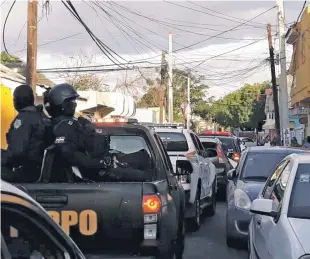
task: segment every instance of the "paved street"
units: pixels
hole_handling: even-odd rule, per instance
[[[207,218],[205,219],[201,228],[198,232],[192,233],[187,233],[186,244],[184,259],[247,259],[247,252],[245,251],[232,249],[227,247],[225,237],[225,224],[226,206],[224,202],[217,202],[217,211],[216,215],[211,218]]]

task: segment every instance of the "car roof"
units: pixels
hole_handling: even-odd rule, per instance
[[[309,152],[310,150],[308,152],[306,149],[300,148],[282,147],[278,146],[252,146],[254,147],[249,147],[247,148],[247,152],[256,153],[280,153],[278,154],[285,153],[298,153]]]
[[[184,133],[182,132],[186,130],[187,129],[177,128],[166,128],[154,127],[155,132],[171,132]]]
[[[199,136],[200,141],[203,142],[207,142],[218,143],[221,141],[217,138],[212,138],[203,136]]]
[[[304,153],[294,154],[298,157],[299,163],[310,163],[310,154],[309,152],[307,153],[308,152]]]

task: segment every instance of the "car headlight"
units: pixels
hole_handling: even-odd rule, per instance
[[[240,208],[246,210],[250,210],[251,205],[251,201],[249,197],[246,193],[246,192],[241,189],[236,189],[234,193],[235,202],[235,206],[238,208]]]
[[[309,255],[304,255],[299,258],[300,259],[310,259],[310,255],[308,254]]]

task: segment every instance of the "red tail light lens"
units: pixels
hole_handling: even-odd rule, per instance
[[[158,196],[154,195],[145,195],[147,196],[143,196],[143,212],[146,213],[159,213],[161,208],[161,201]]]
[[[237,152],[236,151],[233,155],[233,161],[234,159],[237,163],[240,159],[240,154]]]
[[[223,163],[223,159],[224,157],[221,149],[219,145],[217,145],[217,151],[220,164],[221,163]]]

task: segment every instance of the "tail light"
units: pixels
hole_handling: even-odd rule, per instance
[[[233,155],[233,160],[237,162],[240,160],[240,154],[237,152],[236,151]]]
[[[162,206],[160,198],[156,195],[144,195],[143,198],[142,204],[144,219],[144,239],[156,239],[157,235],[157,229],[158,217],[161,210]]]
[[[219,145],[217,145],[217,150],[219,161],[219,163],[224,163],[223,157],[224,158],[222,151]]]

